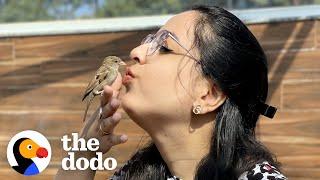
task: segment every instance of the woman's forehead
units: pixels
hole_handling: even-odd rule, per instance
[[[163,26],[158,30],[160,31],[164,29],[165,29],[173,33],[178,37],[180,42],[187,45],[191,45],[191,43],[193,39],[193,29],[196,18],[199,15],[194,11],[185,11],[174,16],[167,21],[164,26]]]

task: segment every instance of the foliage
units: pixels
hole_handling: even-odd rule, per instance
[[[49,20],[69,19],[90,18],[100,18],[107,17],[128,16],[152,15],[161,14],[175,14],[187,9],[191,6],[197,4],[208,4],[222,6],[229,9],[235,9],[254,8],[274,6],[284,6],[306,4],[320,4],[320,0],[0,0],[0,22],[38,21]]]

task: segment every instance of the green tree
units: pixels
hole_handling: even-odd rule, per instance
[[[30,0],[21,0],[17,1],[13,0],[3,0],[1,1],[0,2],[0,21],[3,22],[27,21],[33,21],[40,18],[41,17],[42,20],[50,20],[54,18],[50,16],[47,11],[46,3],[45,1],[37,0],[33,0],[33,3],[30,3]]]
[[[180,0],[116,0],[118,1],[112,0],[108,0],[102,5],[104,6],[99,7],[97,13],[96,11],[96,16],[99,17],[105,17],[124,16],[145,15],[163,14],[174,13],[181,11],[182,7]]]
[[[25,21],[54,20],[65,19],[88,18],[98,18],[124,16],[158,15],[161,14],[173,14],[181,12],[188,9],[192,6],[198,4],[202,4],[215,5],[225,7],[228,9],[241,9],[265,7],[276,6],[283,6],[307,4],[320,4],[320,0],[0,0],[0,22],[14,22]],[[85,14],[81,14],[81,10],[89,8],[89,13]]]

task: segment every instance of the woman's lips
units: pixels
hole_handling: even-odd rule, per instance
[[[135,79],[135,75],[134,75],[129,67],[127,67],[125,76],[124,76],[123,80],[123,84],[126,84],[129,83],[134,77]]]

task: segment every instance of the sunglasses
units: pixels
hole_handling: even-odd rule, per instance
[[[191,54],[190,54],[189,50],[182,45],[174,34],[167,30],[161,30],[155,34],[150,34],[145,37],[141,42],[141,45],[146,44],[150,44],[150,45],[147,50],[147,56],[149,56],[153,54],[162,47],[164,47],[169,51],[173,51],[167,48],[166,47],[166,39],[170,37],[173,41],[174,41],[190,55],[192,59],[196,60],[197,64],[198,62],[198,60]]]

